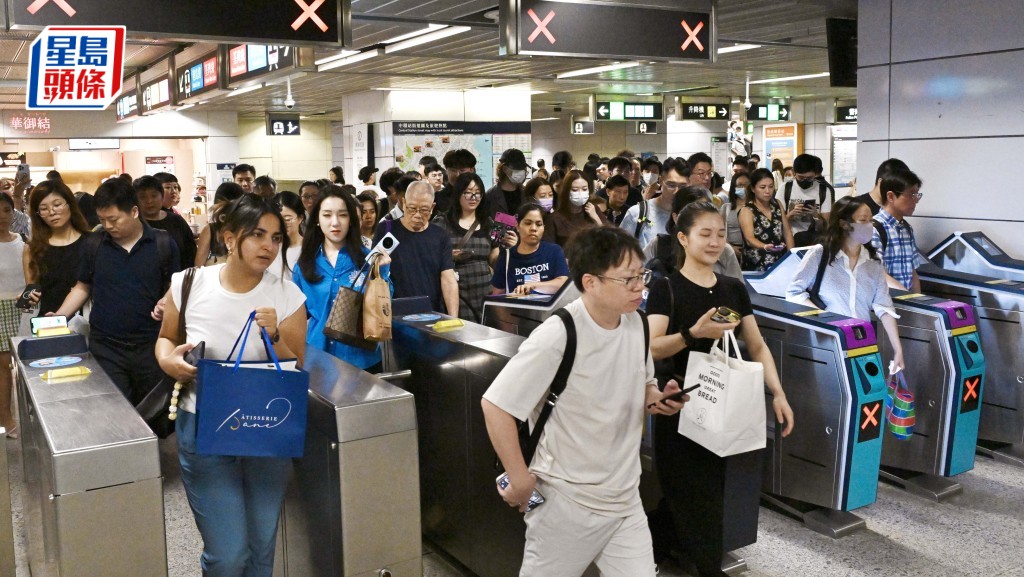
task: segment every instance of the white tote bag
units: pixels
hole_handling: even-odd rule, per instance
[[[738,344],[733,331],[727,331],[722,339],[715,341],[710,353],[690,352],[683,389],[700,384],[700,388],[689,394],[690,398],[680,413],[678,432],[722,458],[766,447],[766,412],[764,388],[763,367],[760,363],[741,360]],[[730,347],[735,350],[736,358],[729,357]]]

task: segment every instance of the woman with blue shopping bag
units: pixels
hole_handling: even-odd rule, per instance
[[[174,274],[166,304],[156,354],[162,369],[181,383],[190,383],[197,377],[197,369],[184,359],[197,343],[205,343],[204,358],[255,361],[275,360],[264,372],[271,375],[282,374],[277,359],[294,359],[300,367],[305,349],[306,314],[303,294],[296,286],[267,271],[278,254],[289,247],[283,219],[270,203],[251,193],[216,208],[211,217],[217,219],[228,254],[226,263]],[[290,457],[228,456],[197,450],[197,399],[194,385],[179,391],[178,406],[174,408],[179,457],[185,489],[205,546],[201,559],[204,577],[270,577],[272,573],[278,517],[291,467]],[[231,388],[237,386],[239,403],[246,402],[247,386],[230,378],[230,371],[210,372],[204,363],[204,374],[223,376],[225,382],[204,381],[203,387],[218,387],[219,394],[231,396]],[[281,415],[269,415],[276,406],[268,407],[268,415],[247,416],[237,414],[224,427],[240,431],[243,423],[256,424],[262,419],[281,419]],[[237,353],[231,349],[240,341],[249,341]]]

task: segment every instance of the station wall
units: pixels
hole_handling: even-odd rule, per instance
[[[279,182],[279,190],[285,189],[286,183],[295,193],[294,182],[327,178],[329,169],[333,166],[331,124],[329,120],[301,119],[301,131],[299,136],[267,136],[265,117],[240,117],[238,121],[238,162],[252,164],[257,170],[257,175],[268,174]]]
[[[924,195],[912,220],[921,250],[927,250],[954,231],[982,230],[1013,256],[1024,257],[1019,237],[1024,217],[1024,204],[1015,201],[1015,168],[1024,149],[1024,93],[1019,89],[1024,79],[1024,36],[1020,32],[1020,22],[1024,21],[1024,4],[1018,0],[988,0],[983,11],[973,3],[936,2],[929,0],[859,0],[858,103],[859,117],[858,180],[863,183],[873,182],[877,165],[888,157],[902,158],[924,181]]]
[[[578,166],[582,168],[589,153],[594,153],[609,157],[613,156],[623,149],[628,149],[638,153],[652,152],[661,158],[665,157],[667,150],[667,134],[649,135],[636,134],[636,122],[616,121],[595,122],[595,135],[571,135],[571,118],[568,114],[556,119],[532,122],[532,137],[533,159],[543,158],[549,171],[553,154],[566,149],[571,153]],[[659,122],[659,130],[664,131],[665,122]]]

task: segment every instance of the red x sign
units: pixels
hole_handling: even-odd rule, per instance
[[[864,406],[862,407],[865,417],[861,427],[862,430],[867,428],[869,426],[874,426],[879,424],[875,416],[875,415],[879,410],[881,406],[879,403],[875,403],[872,407]]]
[[[547,29],[547,26],[555,16],[555,11],[550,11],[542,21],[532,9],[529,9],[527,13],[537,26],[537,27],[528,38],[528,40],[531,44],[540,34],[544,34],[551,44],[556,44],[556,37]]]
[[[292,23],[291,27],[296,31],[308,19],[319,28],[323,32],[327,32],[328,28],[327,24],[316,14],[316,11],[326,0],[313,0],[312,4],[308,4],[303,0],[294,0],[297,5],[302,9],[303,13]]]
[[[687,48],[692,42],[702,53],[704,50],[704,46],[697,37],[697,35],[702,29],[704,25],[703,21],[698,22],[692,30],[687,22],[684,19],[681,23],[688,36],[680,48],[685,52]]]
[[[978,395],[977,388],[980,382],[980,377],[975,377],[971,379],[965,379],[964,383],[965,387],[965,392],[963,400],[964,402],[968,402],[971,398],[977,399]]]
[[[54,4],[63,10],[69,17],[73,17],[76,13],[76,10],[72,7],[64,0],[52,0]],[[27,7],[27,9],[30,14],[34,14],[49,2],[51,0],[35,0],[32,4]]]

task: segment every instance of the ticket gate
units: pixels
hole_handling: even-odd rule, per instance
[[[792,279],[795,275],[802,260],[804,254],[809,247],[801,247],[787,252],[782,258],[771,265],[766,271],[754,272],[744,272],[743,277],[749,286],[761,295],[785,298],[787,289]]]
[[[554,312],[579,297],[581,294],[569,278],[556,293],[549,295],[536,293],[522,296],[492,295],[485,298],[481,324],[516,335],[527,336]]]
[[[943,299],[952,299],[973,305],[977,329],[985,355],[986,368],[984,397],[981,403],[978,449],[979,453],[1000,461],[1024,467],[1024,356],[1020,347],[1024,339],[1024,283],[944,269],[927,262],[918,268],[923,293]]]
[[[893,290],[893,302],[899,318],[897,322],[906,365],[904,372],[915,401],[916,423],[912,437],[902,441],[890,434],[884,435],[881,478],[915,494],[938,501],[962,492],[962,486],[945,478],[973,469],[985,380],[986,365],[976,324],[973,307],[965,303]],[[884,358],[892,358],[891,345],[887,338],[879,338]]]
[[[161,471],[157,438],[88,352],[85,340],[80,334],[54,337],[13,339],[13,355],[18,371],[18,391],[25,492],[23,498],[30,570],[34,577],[66,576],[145,577],[168,576]],[[90,373],[61,377],[50,371],[87,368]]]
[[[975,274],[1000,279],[1024,282],[1024,260],[1011,257],[981,231],[967,232],[956,232],[942,241],[928,253],[928,259],[934,264],[944,269]]]
[[[783,438],[775,426],[770,395],[765,399],[768,404],[768,442],[771,457],[766,465],[762,497],[767,503],[800,520],[810,529],[833,538],[843,537],[866,526],[864,520],[849,511],[874,503],[883,444],[885,380],[872,324],[751,292],[751,300],[760,330],[777,366],[789,402],[795,415],[796,425],[790,436]]]

